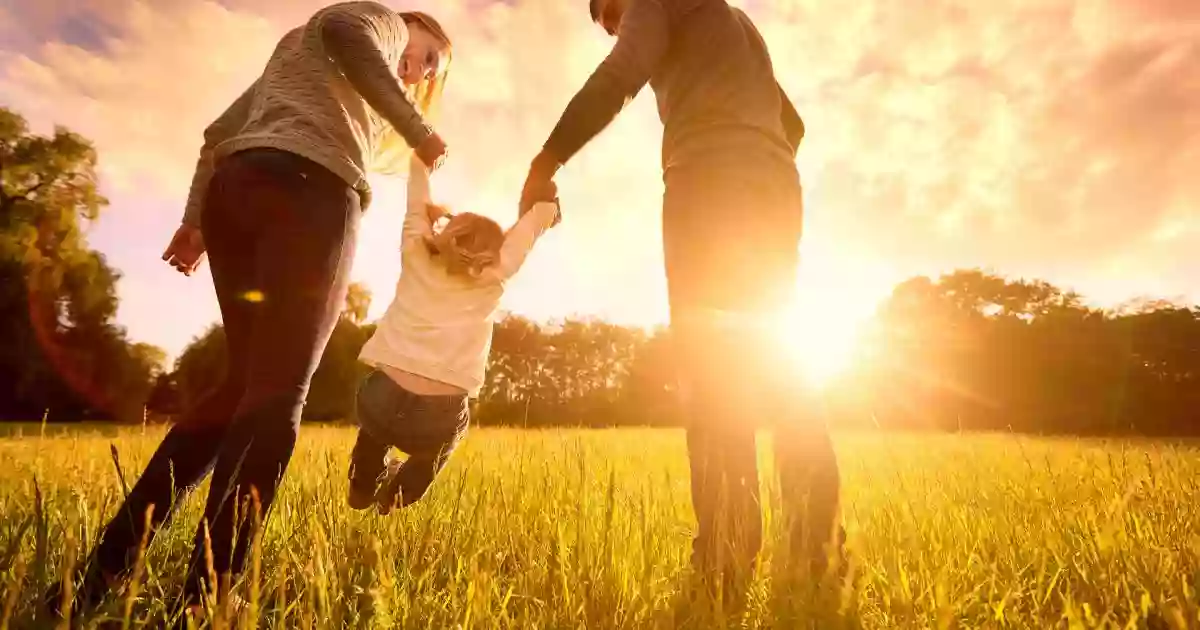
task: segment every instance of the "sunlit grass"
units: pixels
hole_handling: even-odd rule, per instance
[[[350,511],[344,504],[346,457],[354,434],[348,429],[306,427],[261,545],[259,627],[560,628],[782,627],[963,628],[1200,627],[1200,449],[1184,444],[1039,440],[1002,436],[838,435],[844,485],[845,515],[854,567],[851,582],[816,586],[772,570],[773,538],[746,609],[733,610],[689,596],[687,563],[692,525],[682,432],[661,430],[545,431],[475,430],[425,501],[389,517]],[[109,448],[115,443],[128,476],[141,469],[162,435],[160,428],[123,430],[117,437],[89,431],[41,436],[36,427],[0,441],[6,471],[0,478],[0,605],[12,600],[11,627],[53,626],[35,606],[37,596],[61,569],[71,547],[86,550],[122,495]],[[134,624],[157,628],[170,614],[201,507],[198,493],[150,549],[138,597],[115,594],[91,621],[122,618],[129,603]],[[765,506],[772,525],[779,521],[774,498]],[[44,499],[40,518],[35,500],[35,483]],[[236,590],[249,599],[252,585],[243,582]]]

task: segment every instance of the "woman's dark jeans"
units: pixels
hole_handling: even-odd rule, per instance
[[[194,602],[207,578],[206,546],[211,549],[212,566],[218,576],[241,573],[258,508],[264,520],[294,450],[304,401],[313,375],[341,311],[347,291],[361,210],[359,195],[341,179],[323,167],[292,154],[273,150],[250,150],[230,156],[217,165],[201,219],[229,354],[225,380],[189,411],[167,434],[119,511],[103,531],[85,586],[97,587],[100,572],[119,575],[129,569],[145,531],[145,512],[153,507],[150,536],[169,519],[177,503],[212,470],[213,478],[202,521],[197,531],[184,596]]]

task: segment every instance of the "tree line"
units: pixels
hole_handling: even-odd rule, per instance
[[[1080,295],[1038,280],[1012,279],[979,270],[960,270],[937,278],[917,277],[897,285],[862,331],[848,369],[807,401],[803,414],[821,413],[833,426],[938,431],[983,430],[1084,435],[1200,435],[1200,308],[1160,301],[1136,301],[1111,309],[1088,308]],[[21,117],[0,107],[0,418],[67,420],[96,417],[127,421],[176,418],[222,378],[225,348],[222,328],[214,326],[196,338],[167,371],[162,350],[132,341],[115,320],[119,274],[86,244],[85,229],[108,203],[96,192],[96,153],[86,140],[62,128],[48,138],[31,134]],[[473,410],[478,424],[518,426],[672,426],[680,423],[669,333],[580,318],[545,324],[509,314],[496,324],[487,379]],[[353,422],[355,389],[367,370],[356,358],[375,327],[366,321],[371,294],[355,285],[312,383],[305,415],[309,421]]]
[[[835,427],[944,431],[991,431],[1083,435],[1200,435],[1200,309],[1158,301],[1131,302],[1109,311],[1087,307],[1079,295],[1038,280],[1009,279],[979,270],[961,270],[936,278],[916,277],[897,286],[862,332],[849,368],[807,400],[799,413],[822,415]],[[618,326],[604,321],[572,319],[545,325],[510,314],[496,324],[488,374],[474,410],[478,424],[529,427],[566,426],[672,426],[680,423],[669,331]],[[352,421],[355,388],[368,369],[356,359],[374,328],[363,322],[370,294],[356,285],[314,380],[305,416],[313,421]],[[219,377],[223,351],[219,326],[199,338],[181,356],[163,391],[177,391],[175,411],[182,411]],[[795,392],[780,392],[781,398],[805,388],[797,375]]]
[[[480,424],[537,427],[564,425],[577,426],[659,425],[676,424],[665,336],[601,321],[569,320],[556,325],[540,324],[520,316],[507,315],[495,324],[488,372],[480,395],[474,404],[474,420]],[[324,422],[353,422],[354,400],[359,383],[371,369],[358,361],[359,353],[376,328],[365,320],[371,294],[358,283],[351,286],[347,303],[312,382],[304,414],[306,420]],[[221,379],[225,358],[223,329],[216,324],[194,340],[181,354],[171,372],[162,375],[150,393],[149,408],[161,416],[183,414]]]
[[[953,272],[938,279],[914,278],[899,285],[882,305],[861,340],[854,367],[829,394],[831,415],[849,423],[873,423],[881,426],[939,430],[996,430],[1083,435],[1200,435],[1200,311],[1197,307],[1156,300],[1137,300],[1106,310],[1086,307],[1080,295],[1038,280],[1011,280],[977,270]]]

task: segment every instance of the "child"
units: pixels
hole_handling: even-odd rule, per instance
[[[349,505],[360,510],[374,505],[385,515],[396,505],[408,506],[422,497],[466,431],[468,422],[468,396],[476,396],[482,384],[492,336],[493,320],[507,281],[517,272],[537,239],[558,221],[559,209],[553,185],[537,192],[539,202],[505,234],[493,220],[471,213],[448,215],[443,208],[430,202],[427,167],[414,159],[408,184],[407,210],[403,230],[401,274],[394,299],[359,358],[376,369],[360,385],[357,400],[359,433],[351,455]],[[403,463],[388,462],[387,452],[394,446],[409,455]],[[449,221],[439,232],[433,228],[439,219],[449,216]]]

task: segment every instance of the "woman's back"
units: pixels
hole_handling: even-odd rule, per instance
[[[371,198],[365,173],[381,148],[382,140],[394,128],[412,143],[430,132],[423,118],[408,99],[391,69],[398,67],[410,35],[403,16],[374,1],[336,3],[317,12],[306,23],[288,32],[278,43],[259,78],[205,131],[205,143],[190,193],[185,222],[197,224],[212,169],[220,158],[248,149],[277,149],[299,155],[333,172],[361,195],[364,209]],[[386,124],[367,102],[387,106]]]

